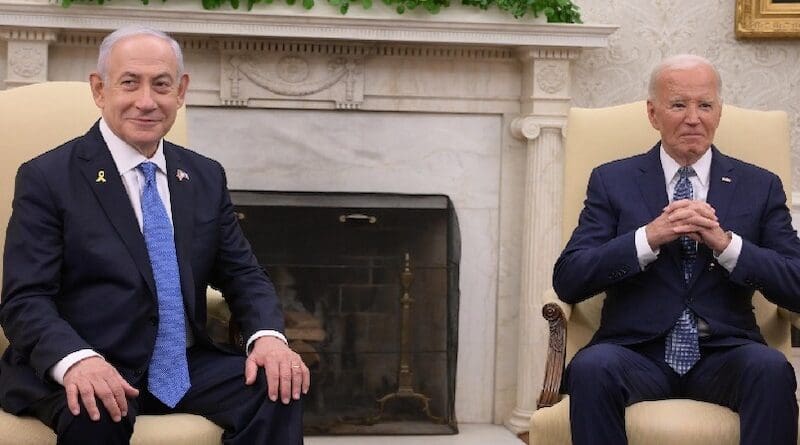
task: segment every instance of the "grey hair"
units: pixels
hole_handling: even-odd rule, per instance
[[[665,71],[673,69],[685,69],[703,66],[709,67],[715,75],[717,83],[717,96],[721,101],[722,79],[720,73],[708,59],[700,56],[689,54],[680,54],[665,58],[658,64],[654,67],[651,73],[648,86],[648,99],[652,101],[656,99],[656,85],[661,74]]]
[[[177,66],[177,77],[180,77],[184,71],[184,66],[182,50],[178,42],[166,33],[147,26],[139,25],[129,25],[116,30],[104,38],[100,46],[97,64],[97,71],[105,82],[107,81],[108,69],[107,62],[110,54],[113,48],[120,40],[130,37],[142,35],[147,35],[159,38],[167,42],[173,51],[176,58]]]

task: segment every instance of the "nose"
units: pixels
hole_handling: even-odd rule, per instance
[[[688,105],[686,111],[687,109],[684,121],[688,124],[697,124],[700,122],[699,115],[697,107],[693,105]]]
[[[153,98],[153,93],[151,89],[147,86],[140,89],[140,93],[136,101],[135,106],[139,109],[143,111],[148,111],[152,110],[156,108],[156,104]]]

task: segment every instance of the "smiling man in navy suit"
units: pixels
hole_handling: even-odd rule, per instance
[[[800,310],[800,242],[792,227],[781,180],[770,172],[725,155],[712,144],[722,111],[720,73],[704,58],[684,54],[663,60],[651,74],[647,112],[652,126],[661,133],[661,141],[644,154],[604,164],[592,172],[578,225],[554,268],[554,288],[563,302],[576,303],[601,292],[606,292],[600,327],[588,346],[578,352],[567,370],[566,389],[570,396],[570,415],[573,444],[626,444],[625,407],[640,401],[670,398],[689,398],[723,405],[739,413],[741,444],[796,444],[798,421],[794,371],[782,353],[766,346],[756,323],[750,299],[756,289],[776,304],[794,311]]]
[[[36,416],[56,431],[60,444],[125,444],[130,440],[137,414],[183,412],[203,415],[224,428],[224,444],[302,444],[301,393],[308,391],[309,371],[298,355],[288,348],[283,332],[283,316],[272,284],[258,264],[235,219],[223,169],[217,162],[163,140],[184,101],[189,81],[178,42],[157,30],[132,26],[110,34],[101,44],[97,71],[90,76],[92,95],[103,116],[87,133],[22,165],[17,175],[12,215],[7,229],[0,322],[11,344],[0,360],[0,406],[14,414]],[[206,289],[209,284],[222,290],[247,342],[247,356],[211,342],[206,329]]]

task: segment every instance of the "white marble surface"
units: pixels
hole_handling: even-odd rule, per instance
[[[189,116],[189,138],[194,149],[220,161],[225,166],[230,189],[314,191],[338,191],[446,194],[453,200],[458,216],[462,240],[460,320],[456,404],[456,417],[463,422],[492,422],[497,292],[497,273],[499,237],[500,153],[502,134],[502,117],[495,115],[418,114],[388,112],[259,110],[206,108],[193,108]]]
[[[305,437],[305,445],[520,445],[524,443],[508,430],[499,425],[479,424],[461,424],[459,428],[460,432],[456,435],[432,436],[359,436]]]

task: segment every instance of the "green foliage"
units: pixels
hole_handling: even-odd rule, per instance
[[[511,14],[517,19],[532,14],[535,18],[544,13],[550,23],[581,23],[579,7],[573,4],[571,0],[461,0],[461,4],[476,7],[485,10],[494,5],[498,8]],[[387,5],[394,8],[398,14],[402,14],[409,10],[413,10],[420,7],[432,14],[436,14],[443,8],[450,7],[450,0],[381,0]],[[371,9],[374,0],[326,0],[338,9],[341,14],[346,14],[353,3],[359,4],[363,9]],[[203,8],[209,10],[218,8],[229,3],[233,9],[238,9],[240,5],[240,0],[200,0]],[[97,3],[101,5],[110,0],[61,0],[62,6],[66,8],[75,2],[86,3]],[[250,10],[258,3],[271,4],[274,0],[247,0],[247,10]],[[311,9],[315,4],[315,0],[300,0],[304,9]],[[294,5],[297,0],[285,0],[287,4]],[[149,0],[140,0],[145,5],[149,4]]]

